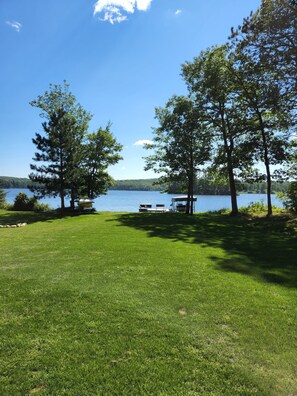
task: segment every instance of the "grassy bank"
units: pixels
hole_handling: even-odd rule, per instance
[[[245,218],[233,219],[225,215],[199,214],[191,218],[176,214],[129,214],[101,213],[60,219],[46,215],[6,212],[0,210],[0,223],[28,222],[27,227],[0,229],[0,346],[0,395],[202,395],[297,395],[297,337],[297,307],[296,222],[282,218],[250,220]]]

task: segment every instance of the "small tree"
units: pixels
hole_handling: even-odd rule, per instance
[[[4,207],[6,202],[6,194],[7,194],[4,190],[0,188],[0,208]]]
[[[278,194],[279,198],[282,200],[285,207],[287,209],[291,211],[296,214],[297,212],[297,182],[292,182],[289,187],[287,192]]]
[[[87,142],[84,146],[84,157],[82,166],[83,178],[82,188],[80,190],[81,193],[93,199],[102,194],[106,194],[108,187],[112,186],[113,180],[107,172],[108,167],[117,163],[117,162],[123,158],[118,154],[122,149],[122,145],[117,142],[110,130],[111,124],[109,123],[105,129],[99,128],[97,132],[89,134]]]
[[[152,145],[145,145],[148,150],[154,150],[154,154],[145,158],[146,160],[146,170],[151,169],[162,175],[159,179],[160,183],[166,183],[179,182],[187,189],[187,205],[186,212],[193,215],[193,206],[194,184],[197,174],[198,169],[209,159],[210,151],[210,140],[206,129],[201,121],[200,109],[195,108],[194,104],[190,99],[183,96],[175,96],[169,100],[164,108],[156,108],[156,117],[160,123],[160,127],[154,129],[154,137]]]
[[[41,109],[41,115],[46,121],[42,123],[44,135],[37,133],[32,142],[36,145],[37,151],[33,159],[37,164],[30,164],[33,171],[29,176],[35,184],[31,186],[31,190],[35,192],[39,197],[43,197],[47,195],[56,196],[60,196],[61,202],[61,210],[63,211],[65,207],[65,197],[70,196],[72,209],[74,206],[74,200],[80,186],[81,180],[81,166],[83,159],[83,149],[82,144],[86,135],[89,122],[91,118],[90,114],[83,109],[74,96],[69,90],[69,86],[65,81],[63,86],[59,85],[50,85],[50,91],[46,91],[43,95],[38,97],[37,100],[31,102],[31,105]]]

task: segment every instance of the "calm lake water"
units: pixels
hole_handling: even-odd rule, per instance
[[[145,191],[128,191],[110,190],[107,195],[99,197],[95,201],[94,207],[99,211],[124,212],[138,212],[139,204],[142,203],[150,203],[154,206],[157,204],[165,204],[166,208],[170,208],[171,198],[179,194],[163,194],[159,192]],[[196,212],[204,212],[222,209],[225,208],[231,208],[230,196],[213,196],[197,195]],[[239,207],[246,206],[252,202],[257,202],[263,200],[266,204],[266,195],[262,194],[241,194],[238,198],[238,203]],[[7,193],[6,198],[7,202],[12,203],[19,192],[24,192],[29,196],[34,195],[27,189],[4,189]],[[59,198],[52,198],[48,197],[40,201],[49,204],[54,209],[58,208],[60,204]],[[275,195],[272,195],[272,202],[274,206],[282,207],[282,203],[277,199]],[[70,201],[66,201],[68,206],[69,202]]]

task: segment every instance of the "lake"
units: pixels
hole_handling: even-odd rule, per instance
[[[94,206],[97,211],[126,212],[138,212],[139,204],[142,203],[150,203],[154,206],[157,204],[165,204],[166,208],[170,208],[171,198],[179,194],[165,194],[154,191],[128,191],[110,190],[107,195],[96,198]],[[197,195],[196,212],[204,212],[217,210],[225,208],[231,208],[230,196],[215,196]],[[238,203],[239,207],[246,206],[252,202],[256,202],[262,200],[266,203],[266,194],[242,194],[238,196]],[[13,203],[16,196],[19,192],[25,192],[30,198],[33,194],[27,189],[3,189],[7,192],[6,199],[7,203]],[[49,204],[54,209],[58,208],[60,204],[59,198],[54,198],[49,197],[41,200],[41,201]],[[275,195],[272,195],[272,202],[274,206],[282,207],[281,201],[277,199]],[[70,202],[66,200],[67,206]]]

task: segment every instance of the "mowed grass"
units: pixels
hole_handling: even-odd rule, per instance
[[[243,218],[235,219],[225,215],[200,214],[190,217],[178,214],[138,214],[100,213],[73,217],[59,218],[41,215],[0,211],[0,224],[28,221],[27,227],[0,230],[0,395],[281,395],[297,395],[297,243],[295,222],[280,218],[251,220]]]

